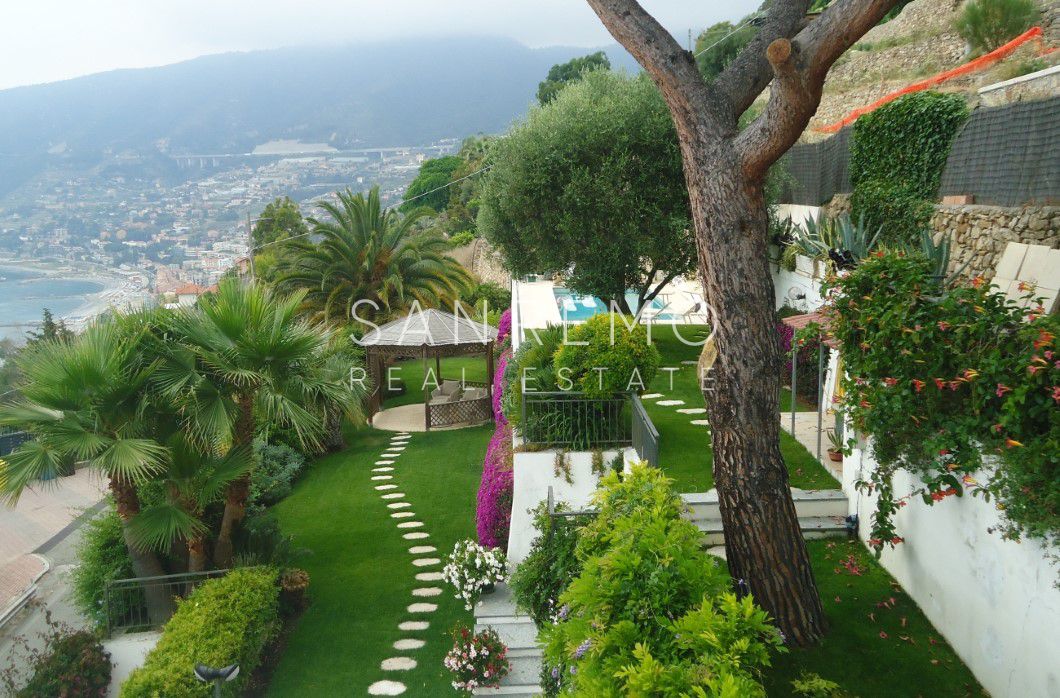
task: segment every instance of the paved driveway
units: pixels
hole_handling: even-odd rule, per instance
[[[50,542],[62,538],[80,515],[98,503],[105,495],[105,483],[91,469],[80,469],[74,475],[35,485],[33,489],[27,489],[13,508],[0,503],[0,615],[48,568],[45,558],[33,553],[47,553]]]

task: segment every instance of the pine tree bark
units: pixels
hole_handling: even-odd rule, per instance
[[[826,630],[825,618],[791,496],[786,469],[779,447],[780,352],[774,323],[775,297],[768,262],[768,223],[763,183],[768,169],[797,140],[819,104],[823,81],[831,64],[893,6],[896,0],[836,0],[814,21],[806,23],[807,0],[774,0],[752,41],[711,84],[702,80],[692,55],[634,0],[587,0],[613,36],[636,57],[657,84],[671,112],[679,139],[695,231],[700,274],[713,318],[718,355],[705,390],[713,440],[715,482],[718,490],[729,567],[741,592],[751,592],[791,642],[805,646],[818,640]],[[763,113],[741,132],[737,119],[771,82],[770,96]]]

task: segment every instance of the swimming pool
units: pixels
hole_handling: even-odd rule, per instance
[[[566,288],[555,286],[553,291],[561,318],[566,322],[582,322],[595,315],[608,312],[607,305],[595,297],[575,293]],[[656,312],[663,309],[663,305],[658,299],[654,299],[648,303],[649,309],[656,311],[653,318],[664,321],[678,319],[674,314],[663,312]],[[637,309],[638,296],[636,292],[627,291],[626,298],[629,307]]]

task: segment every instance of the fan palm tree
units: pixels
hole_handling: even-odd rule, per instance
[[[259,283],[225,279],[215,293],[201,297],[197,306],[177,313],[168,327],[176,342],[155,373],[159,390],[176,407],[184,430],[195,447],[204,452],[226,454],[235,449],[251,447],[260,419],[267,425],[293,431],[306,449],[320,448],[325,432],[325,418],[329,409],[355,419],[363,418],[363,394],[344,378],[349,367],[344,367],[341,375],[330,350],[331,332],[300,317],[299,312],[304,300],[304,292],[281,297]],[[251,476],[248,469],[225,486],[225,509],[214,552],[214,562],[219,568],[229,565],[232,558],[232,536],[235,525],[244,518]]]
[[[305,290],[306,304],[315,318],[331,324],[348,322],[358,301],[370,301],[356,307],[358,316],[367,320],[386,319],[407,310],[415,302],[426,307],[438,307],[456,297],[471,284],[471,276],[460,264],[446,255],[448,244],[441,237],[419,231],[414,224],[430,212],[423,208],[405,215],[381,206],[378,187],[374,187],[367,196],[347,190],[338,194],[338,203],[325,202],[320,205],[331,220],[308,219],[319,242],[287,262],[280,281],[281,288]]]
[[[148,403],[148,381],[154,366],[148,353],[143,351],[145,333],[136,323],[113,319],[94,324],[78,337],[70,341],[44,340],[21,354],[18,360],[23,379],[19,401],[0,405],[0,425],[16,425],[31,431],[35,437],[8,455],[2,467],[3,495],[13,503],[31,483],[53,480],[72,460],[85,460],[108,480],[136,576],[157,576],[165,573],[157,556],[141,542],[133,527],[142,510],[137,485],[165,471],[168,451],[154,436]],[[147,590],[148,609],[154,620],[164,620],[172,610],[172,602],[160,587]]]

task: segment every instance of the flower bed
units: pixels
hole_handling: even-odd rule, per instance
[[[473,635],[467,627],[463,627],[454,632],[454,646],[446,656],[444,662],[445,667],[455,675],[451,685],[455,689],[469,694],[477,688],[496,688],[504,677],[510,672],[511,666],[506,656],[508,650],[491,627]]]

